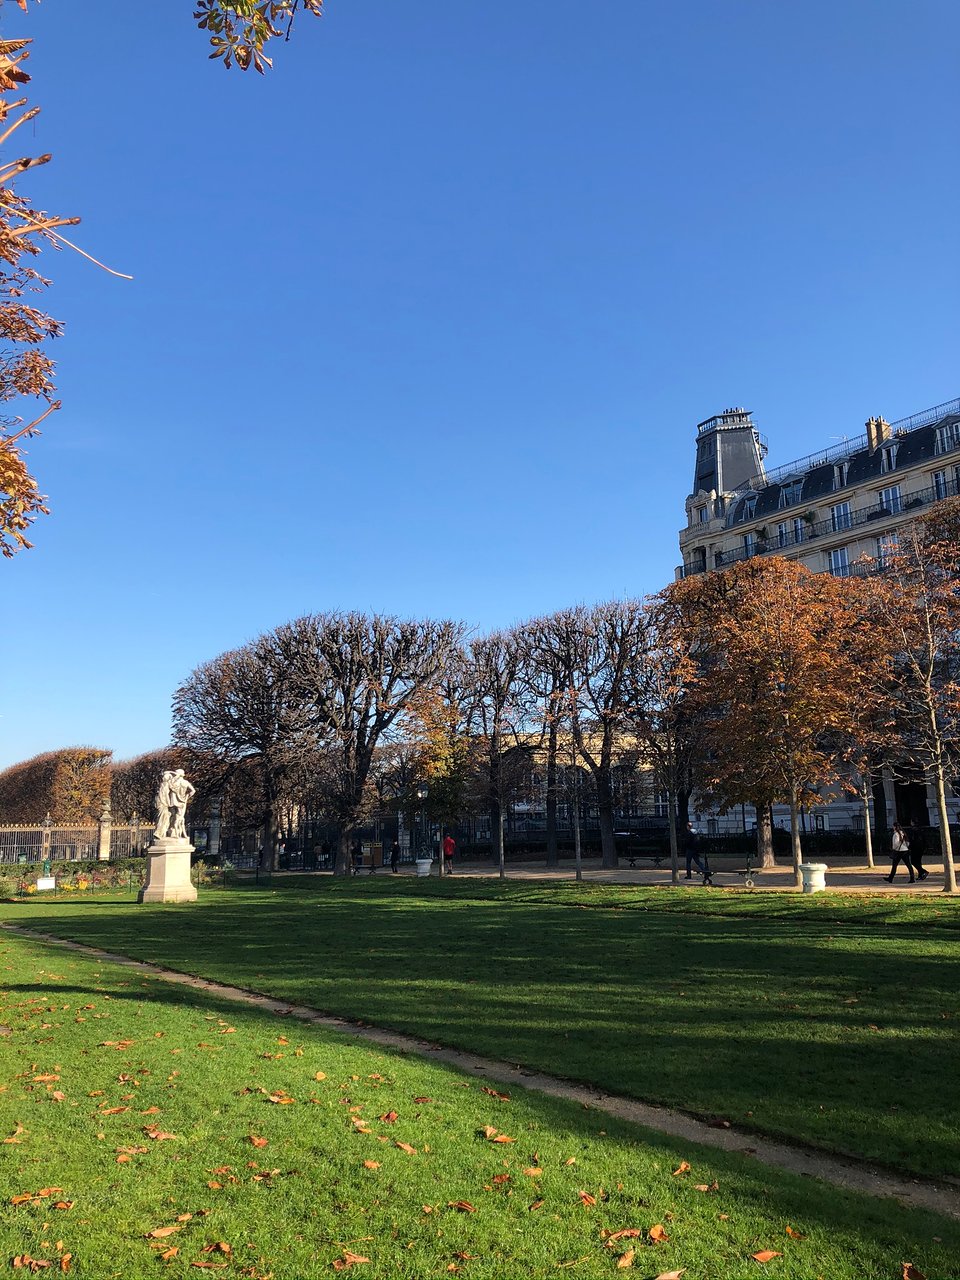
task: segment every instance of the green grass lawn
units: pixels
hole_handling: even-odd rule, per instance
[[[762,1273],[795,1280],[900,1277],[908,1260],[932,1280],[956,1277],[960,1224],[764,1168],[748,1158],[668,1140],[577,1106],[516,1089],[509,1094],[437,1064],[370,1047],[312,1026],[272,1016],[99,961],[5,935],[0,940],[0,1242],[6,1261],[33,1259],[82,1277],[191,1276],[201,1269],[252,1280],[307,1280],[347,1268],[360,1277],[469,1277],[612,1276],[622,1269],[646,1278],[682,1270],[687,1280],[738,1280]],[[762,1264],[752,1258],[765,1250],[779,1255]]]
[[[127,903],[34,901],[2,908],[3,917],[181,969],[588,1082],[616,1091],[925,1174],[957,1173],[960,1147],[950,1080],[956,1066],[960,1015],[960,904],[944,899],[860,899],[847,895],[799,896],[457,880],[382,879],[275,881],[275,888],[210,891],[188,907],[143,907]]]

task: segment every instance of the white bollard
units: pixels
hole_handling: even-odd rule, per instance
[[[827,864],[819,863],[800,863],[800,869],[803,881],[802,890],[803,894],[811,894],[825,890],[825,874],[829,869]]]

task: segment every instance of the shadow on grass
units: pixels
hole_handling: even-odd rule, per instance
[[[953,1172],[960,1156],[951,1100],[939,1085],[942,1063],[956,1054],[960,960],[951,939],[927,930],[913,934],[859,918],[842,925],[816,915],[782,920],[669,911],[598,911],[545,904],[542,895],[459,894],[446,883],[425,895],[415,881],[402,895],[327,879],[330,890],[305,897],[273,891],[208,894],[194,907],[128,909],[131,903],[39,904],[18,917],[27,926],[356,1020],[370,1022],[623,1093],[922,1172]]]

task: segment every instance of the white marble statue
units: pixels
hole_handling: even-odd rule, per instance
[[[186,778],[183,769],[164,771],[156,797],[158,817],[154,835],[156,839],[169,838],[186,840],[185,816],[187,804],[197,790]]]
[[[168,770],[163,772],[156,798],[158,817],[154,835],[155,839],[165,838],[168,834],[171,820],[171,809],[173,805],[171,782],[174,776],[174,772]]]

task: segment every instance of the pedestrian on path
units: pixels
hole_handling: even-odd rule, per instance
[[[453,857],[455,852],[456,846],[454,838],[448,833],[444,839],[442,847],[444,863],[445,874],[453,874]]]
[[[901,825],[898,821],[893,827],[892,842],[892,861],[891,874],[884,878],[889,884],[893,882],[901,860],[909,873],[909,882],[913,884],[915,879],[913,866],[911,863],[909,843]]]
[[[708,858],[705,852],[702,865],[698,853],[700,846],[700,837],[692,823],[688,821],[684,839],[686,862],[686,879],[692,879],[691,865],[695,865],[706,882],[711,882],[711,876]]]
[[[908,837],[909,861],[916,873],[917,879],[922,881],[927,878],[929,873],[923,868],[922,860],[925,849],[925,833],[915,828],[911,828]]]
[[[390,864],[392,873],[398,873],[398,869],[401,850],[401,847],[398,839],[394,839],[391,845],[390,856]]]

